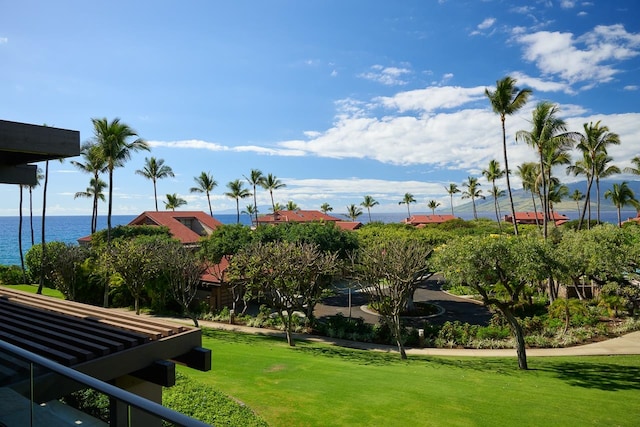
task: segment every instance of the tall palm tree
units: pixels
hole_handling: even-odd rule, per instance
[[[432,211],[432,214],[435,215],[435,209],[441,205],[440,202],[435,201],[437,200],[430,200],[427,205],[429,209],[433,210]]]
[[[172,209],[170,210],[175,211],[175,209],[187,204],[186,200],[180,197],[175,193],[171,194],[166,194],[166,200],[164,203],[165,207],[167,210]]]
[[[149,151],[150,149],[148,144],[138,136],[134,130],[126,124],[121,122],[118,117],[109,122],[107,118],[92,118],[95,140],[100,147],[101,154],[105,161],[109,177],[108,188],[109,192],[108,197],[107,232],[107,240],[110,244],[111,236],[111,221],[113,205],[113,177],[115,168],[124,166],[125,162],[130,159],[133,152],[144,150]],[[135,138],[131,142],[130,138]]]
[[[496,90],[492,92],[485,88],[485,94],[489,100],[494,112],[500,116],[503,140],[502,140],[505,170],[509,171],[507,152],[506,135],[506,128],[505,126],[506,116],[514,114],[524,106],[532,92],[531,89],[519,89],[516,85],[516,79],[507,76],[496,82]],[[512,221],[515,235],[518,235],[518,231],[517,224],[515,220],[515,209],[509,177],[509,172],[506,175],[506,181],[509,197],[512,216]]]
[[[587,155],[583,155],[582,159],[576,160],[574,164],[569,165],[566,169],[567,174],[572,174],[575,176],[584,175],[586,179],[588,189],[591,178],[592,169],[590,157]],[[585,203],[584,208],[586,212],[588,228],[589,228],[591,220],[591,206],[590,197],[585,193]],[[581,212],[578,212],[578,219],[581,215]]]
[[[532,129],[529,131],[521,130],[516,133],[516,141],[523,141],[537,151],[539,158],[541,185],[541,192],[543,216],[543,235],[545,240],[548,235],[549,204],[548,179],[551,173],[545,168],[549,165],[545,158],[549,153],[553,153],[557,151],[565,151],[573,146],[574,133],[566,131],[567,127],[565,121],[557,116],[559,109],[557,105],[547,101],[538,103],[532,114]]]
[[[208,173],[203,171],[200,175],[193,178],[197,185],[196,187],[191,187],[190,190],[191,193],[205,193],[208,201],[208,205],[210,210],[210,216],[214,217],[213,216],[210,198],[210,194],[213,190],[218,184],[216,180],[212,177],[211,173]]]
[[[243,211],[242,210],[241,214],[245,214],[249,216],[252,221],[255,213],[255,210],[254,205],[247,205]]]
[[[289,200],[285,206],[286,210],[290,211],[294,211],[299,210],[299,209],[298,205],[294,202],[290,200]]]
[[[450,196],[451,209],[451,213],[452,217],[454,215],[453,196],[455,193],[459,193],[461,191],[455,183],[450,183],[448,187],[445,187],[445,189]]]
[[[249,176],[250,177],[244,176],[253,189],[253,195],[254,207],[253,211],[255,216],[255,221],[257,225],[258,218],[257,195],[257,186],[261,186],[265,178],[262,172],[258,169],[251,169]]]
[[[325,214],[327,214],[327,212],[333,211],[333,209],[330,205],[329,203],[325,202],[320,207],[321,212]]]
[[[498,198],[505,196],[506,192],[496,186],[491,186],[493,187],[489,190],[489,194],[494,198],[494,200],[500,199]],[[502,217],[501,216],[501,211],[499,203],[496,203],[497,215],[498,218]],[[500,221],[498,221],[499,226],[500,230],[502,230]]]
[[[357,218],[363,213],[362,209],[354,204],[350,204],[352,205],[347,206],[347,216],[353,221],[357,221]]]
[[[92,217],[91,231],[92,235],[96,231],[97,223],[94,219],[94,217],[97,217],[98,200],[105,201],[106,199],[104,195],[103,191],[106,187],[106,182],[99,178],[96,180],[95,178],[91,178],[89,187],[87,187],[85,191],[81,192],[76,192],[73,199],[80,198],[91,198],[94,202],[94,213]]]
[[[366,208],[368,212],[369,222],[373,222],[371,220],[371,216],[370,209],[375,206],[380,204],[379,203],[379,202],[375,200],[372,196],[368,195],[365,195],[364,198],[363,202],[360,203],[360,206]]]
[[[548,199],[549,201],[549,206],[551,217],[553,220],[554,226],[556,226],[555,218],[554,203],[561,203],[563,199],[569,195],[569,188],[565,185],[561,184],[558,180],[555,179],[550,182]]]
[[[157,180],[169,177],[175,177],[172,168],[164,164],[164,159],[156,159],[155,157],[145,158],[145,164],[144,169],[136,170],[135,173],[151,180],[153,184],[155,207],[156,211],[158,211],[158,206],[156,186]]]
[[[597,214],[597,218],[598,224],[600,221],[600,209],[601,205],[600,194],[600,178],[606,178],[615,174],[620,174],[621,172],[620,168],[614,165],[609,165],[613,160],[613,158],[609,156],[604,152],[601,152],[596,155],[594,168],[595,176],[594,176],[596,184],[596,198]]]
[[[476,177],[467,176],[467,182],[461,184],[468,189],[462,192],[462,199],[470,198],[472,200],[472,204],[474,219],[476,220],[478,219],[477,214],[475,199],[478,198],[484,199],[486,197],[482,194],[482,190],[478,188],[481,186]]]
[[[97,183],[101,180],[99,175],[107,171],[107,162],[103,155],[100,145],[94,142],[87,143],[84,143],[81,148],[80,155],[84,161],[82,162],[71,159],[71,163],[83,172],[93,175],[90,180],[90,187],[94,186],[91,183]],[[91,230],[91,234],[95,233],[97,229],[98,207],[98,200],[97,193],[94,193],[92,208]]]
[[[578,216],[580,215],[580,201],[584,199],[585,199],[585,195],[579,190],[575,189],[573,193],[571,195],[571,199],[576,202],[577,206]]]
[[[271,199],[272,205],[272,209],[274,214],[278,211],[275,205],[273,195],[273,191],[279,189],[286,187],[286,184],[284,183],[273,174],[269,173],[260,184],[264,189],[269,191]]]
[[[239,200],[251,196],[251,194],[248,189],[244,188],[244,183],[239,179],[237,179],[228,183],[227,184],[228,192],[223,194],[228,197],[236,200],[237,214],[237,223],[240,224],[240,217]]]
[[[492,185],[492,192],[494,200],[494,208],[499,228],[502,232],[502,228],[499,213],[498,199],[497,195],[499,192],[496,186],[495,181],[505,176],[506,171],[501,169],[500,164],[497,160],[493,159],[489,162],[487,169],[483,170],[482,174]]]
[[[517,175],[522,179],[523,190],[529,191],[531,195],[534,212],[536,219],[536,223],[539,227],[540,225],[538,221],[537,208],[535,197],[538,192],[537,178],[539,175],[539,165],[535,162],[526,162],[517,167]]]
[[[630,173],[636,175],[640,175],[640,156],[635,156],[631,161],[633,165],[632,167],[626,167],[624,170],[625,173]]]
[[[23,219],[23,185],[19,185],[19,216],[18,239],[19,253],[20,255],[21,267],[23,278],[25,285],[27,281],[26,278],[26,273],[24,261],[23,247],[22,243]]]
[[[402,201],[398,202],[399,206],[401,204],[406,204],[408,213],[408,218],[412,217],[411,216],[410,211],[410,204],[416,202],[416,200],[412,194],[410,193],[405,193],[404,197],[403,197]]]
[[[633,205],[636,209],[640,209],[640,203],[636,200],[634,192],[628,185],[627,181],[624,181],[620,184],[613,184],[613,188],[606,191],[604,195],[605,199],[611,199],[612,203],[616,206],[617,214],[618,224],[621,228],[621,208],[627,205]]]
[[[40,185],[41,180],[44,178],[44,174],[42,173],[42,169],[38,167],[36,171],[36,184],[28,186],[29,196],[29,206],[30,224],[31,246],[35,245],[34,231],[33,224],[33,189]]]
[[[582,153],[585,164],[590,167],[590,171],[588,178],[585,204],[579,220],[578,229],[580,229],[585,215],[587,206],[590,205],[590,197],[593,181],[596,176],[596,156],[601,152],[607,153],[607,146],[620,144],[620,140],[618,135],[609,131],[608,126],[601,126],[600,121],[593,123],[594,122],[584,123],[583,126],[584,132],[580,137],[577,147]]]

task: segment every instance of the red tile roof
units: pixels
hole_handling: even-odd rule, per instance
[[[352,231],[362,227],[363,224],[361,222],[353,221],[339,221],[335,223],[337,227],[343,230]]]
[[[225,280],[225,276],[226,270],[229,266],[229,262],[227,258],[223,257],[219,263],[214,265],[208,265],[205,272],[201,277],[201,281],[211,284],[219,284]]]
[[[520,224],[536,224],[536,221],[541,224],[543,221],[543,212],[516,212],[515,215],[516,222]],[[563,224],[569,220],[567,216],[560,214],[554,211],[549,220],[554,222],[558,225]],[[512,215],[505,215],[504,220],[506,222],[512,222]]]
[[[258,224],[271,224],[287,222],[312,222],[329,221],[338,222],[342,219],[325,214],[320,211],[312,210],[297,210],[293,211],[279,211],[275,214],[266,214],[258,217]]]
[[[439,224],[451,220],[456,219],[455,215],[414,215],[406,219],[402,222],[416,226],[420,225],[431,224]]]

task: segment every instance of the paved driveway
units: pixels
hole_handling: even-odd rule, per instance
[[[424,282],[415,290],[414,301],[423,301],[438,305],[445,311],[441,314],[427,319],[432,324],[441,324],[447,321],[453,321],[457,320],[471,324],[487,325],[491,317],[489,310],[481,304],[475,302],[471,302],[467,299],[447,294],[441,290],[440,281],[437,275]],[[349,288],[344,288],[338,295],[327,298],[320,303],[316,305],[315,314],[317,318],[335,315],[340,312],[346,317],[363,318],[366,323],[377,324],[380,317],[361,308],[367,305],[368,300],[366,295],[353,289],[351,291],[351,310],[349,310]]]

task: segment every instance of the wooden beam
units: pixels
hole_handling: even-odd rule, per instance
[[[79,131],[69,130],[52,127],[0,120],[0,151],[4,153],[2,163],[16,165],[76,156],[80,155],[80,138]]]
[[[171,387],[175,385],[176,380],[175,363],[164,360],[159,360],[146,367],[130,374],[140,379],[165,387]]]
[[[0,165],[0,183],[26,185],[35,186],[37,181],[36,175],[37,173],[37,165],[31,165],[4,166]]]

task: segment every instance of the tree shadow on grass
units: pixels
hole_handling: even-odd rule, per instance
[[[607,391],[628,390],[640,390],[640,367],[620,364],[583,362],[566,362],[556,361],[536,369],[543,371],[550,372],[558,378],[573,386],[598,389]]]

